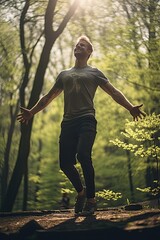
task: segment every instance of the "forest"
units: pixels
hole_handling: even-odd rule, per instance
[[[143,104],[142,110],[146,113],[146,117],[138,121],[133,121],[132,117],[128,111],[118,104],[99,87],[94,100],[96,112],[96,118],[98,122],[96,139],[93,149],[92,159],[95,169],[96,193],[99,208],[104,208],[145,201],[149,199],[160,198],[160,52],[160,0],[154,0],[39,0],[0,0],[0,138],[0,212],[52,209],[59,209],[59,202],[64,191],[70,195],[70,206],[73,206],[76,194],[73,188],[59,168],[59,151],[58,147],[61,121],[63,116],[63,93],[59,96],[42,111],[36,114],[27,125],[17,122],[17,115],[20,111],[20,106],[30,108],[37,102],[39,98],[48,92],[55,82],[57,76],[62,70],[72,67],[74,63],[73,49],[78,38],[82,35],[89,36],[95,49],[88,63],[100,69],[115,87],[122,91],[133,105]],[[79,162],[76,167],[81,171]]]

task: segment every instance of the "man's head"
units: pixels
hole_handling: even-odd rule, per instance
[[[76,58],[80,58],[85,57],[89,58],[91,54],[93,51],[93,46],[91,42],[87,36],[82,36],[78,38],[77,43],[74,50],[74,54]]]

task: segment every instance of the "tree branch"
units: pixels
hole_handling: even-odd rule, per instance
[[[59,27],[55,32],[55,33],[58,37],[63,31],[69,21],[74,14],[79,5],[79,1],[77,0],[75,0],[71,6],[68,12],[67,13],[59,26]]]
[[[49,0],[48,3],[46,10],[45,17],[45,27],[44,25],[45,32],[45,36],[47,39],[47,36],[54,33],[53,30],[52,26],[54,14],[56,5],[58,0]]]
[[[150,91],[155,91],[159,92],[160,90],[159,88],[154,88],[147,86],[145,86],[145,85],[134,82],[130,81],[131,80],[126,79],[126,81],[136,86],[140,87],[144,89],[146,89]]]
[[[35,48],[40,40],[44,33],[45,32],[42,32],[35,43],[32,47],[32,49],[30,55],[30,62],[32,62],[32,58]]]
[[[25,18],[30,5],[29,4],[29,0],[26,0],[25,5],[22,12],[20,19],[20,38],[21,50],[23,58],[24,64],[24,65],[28,65],[29,63],[26,50],[25,39],[25,29],[24,31]]]

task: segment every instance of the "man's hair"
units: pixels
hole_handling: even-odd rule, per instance
[[[94,48],[93,50],[93,46],[90,40],[87,36],[83,35],[79,37],[77,41],[77,43],[81,40],[82,40],[88,43],[88,49],[92,51],[93,53]]]

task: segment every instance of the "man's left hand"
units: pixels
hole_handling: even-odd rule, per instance
[[[139,117],[141,119],[146,116],[146,113],[145,113],[139,109],[144,105],[142,103],[141,105],[133,106],[133,107],[130,111],[130,113],[133,117],[134,121],[138,121]]]

